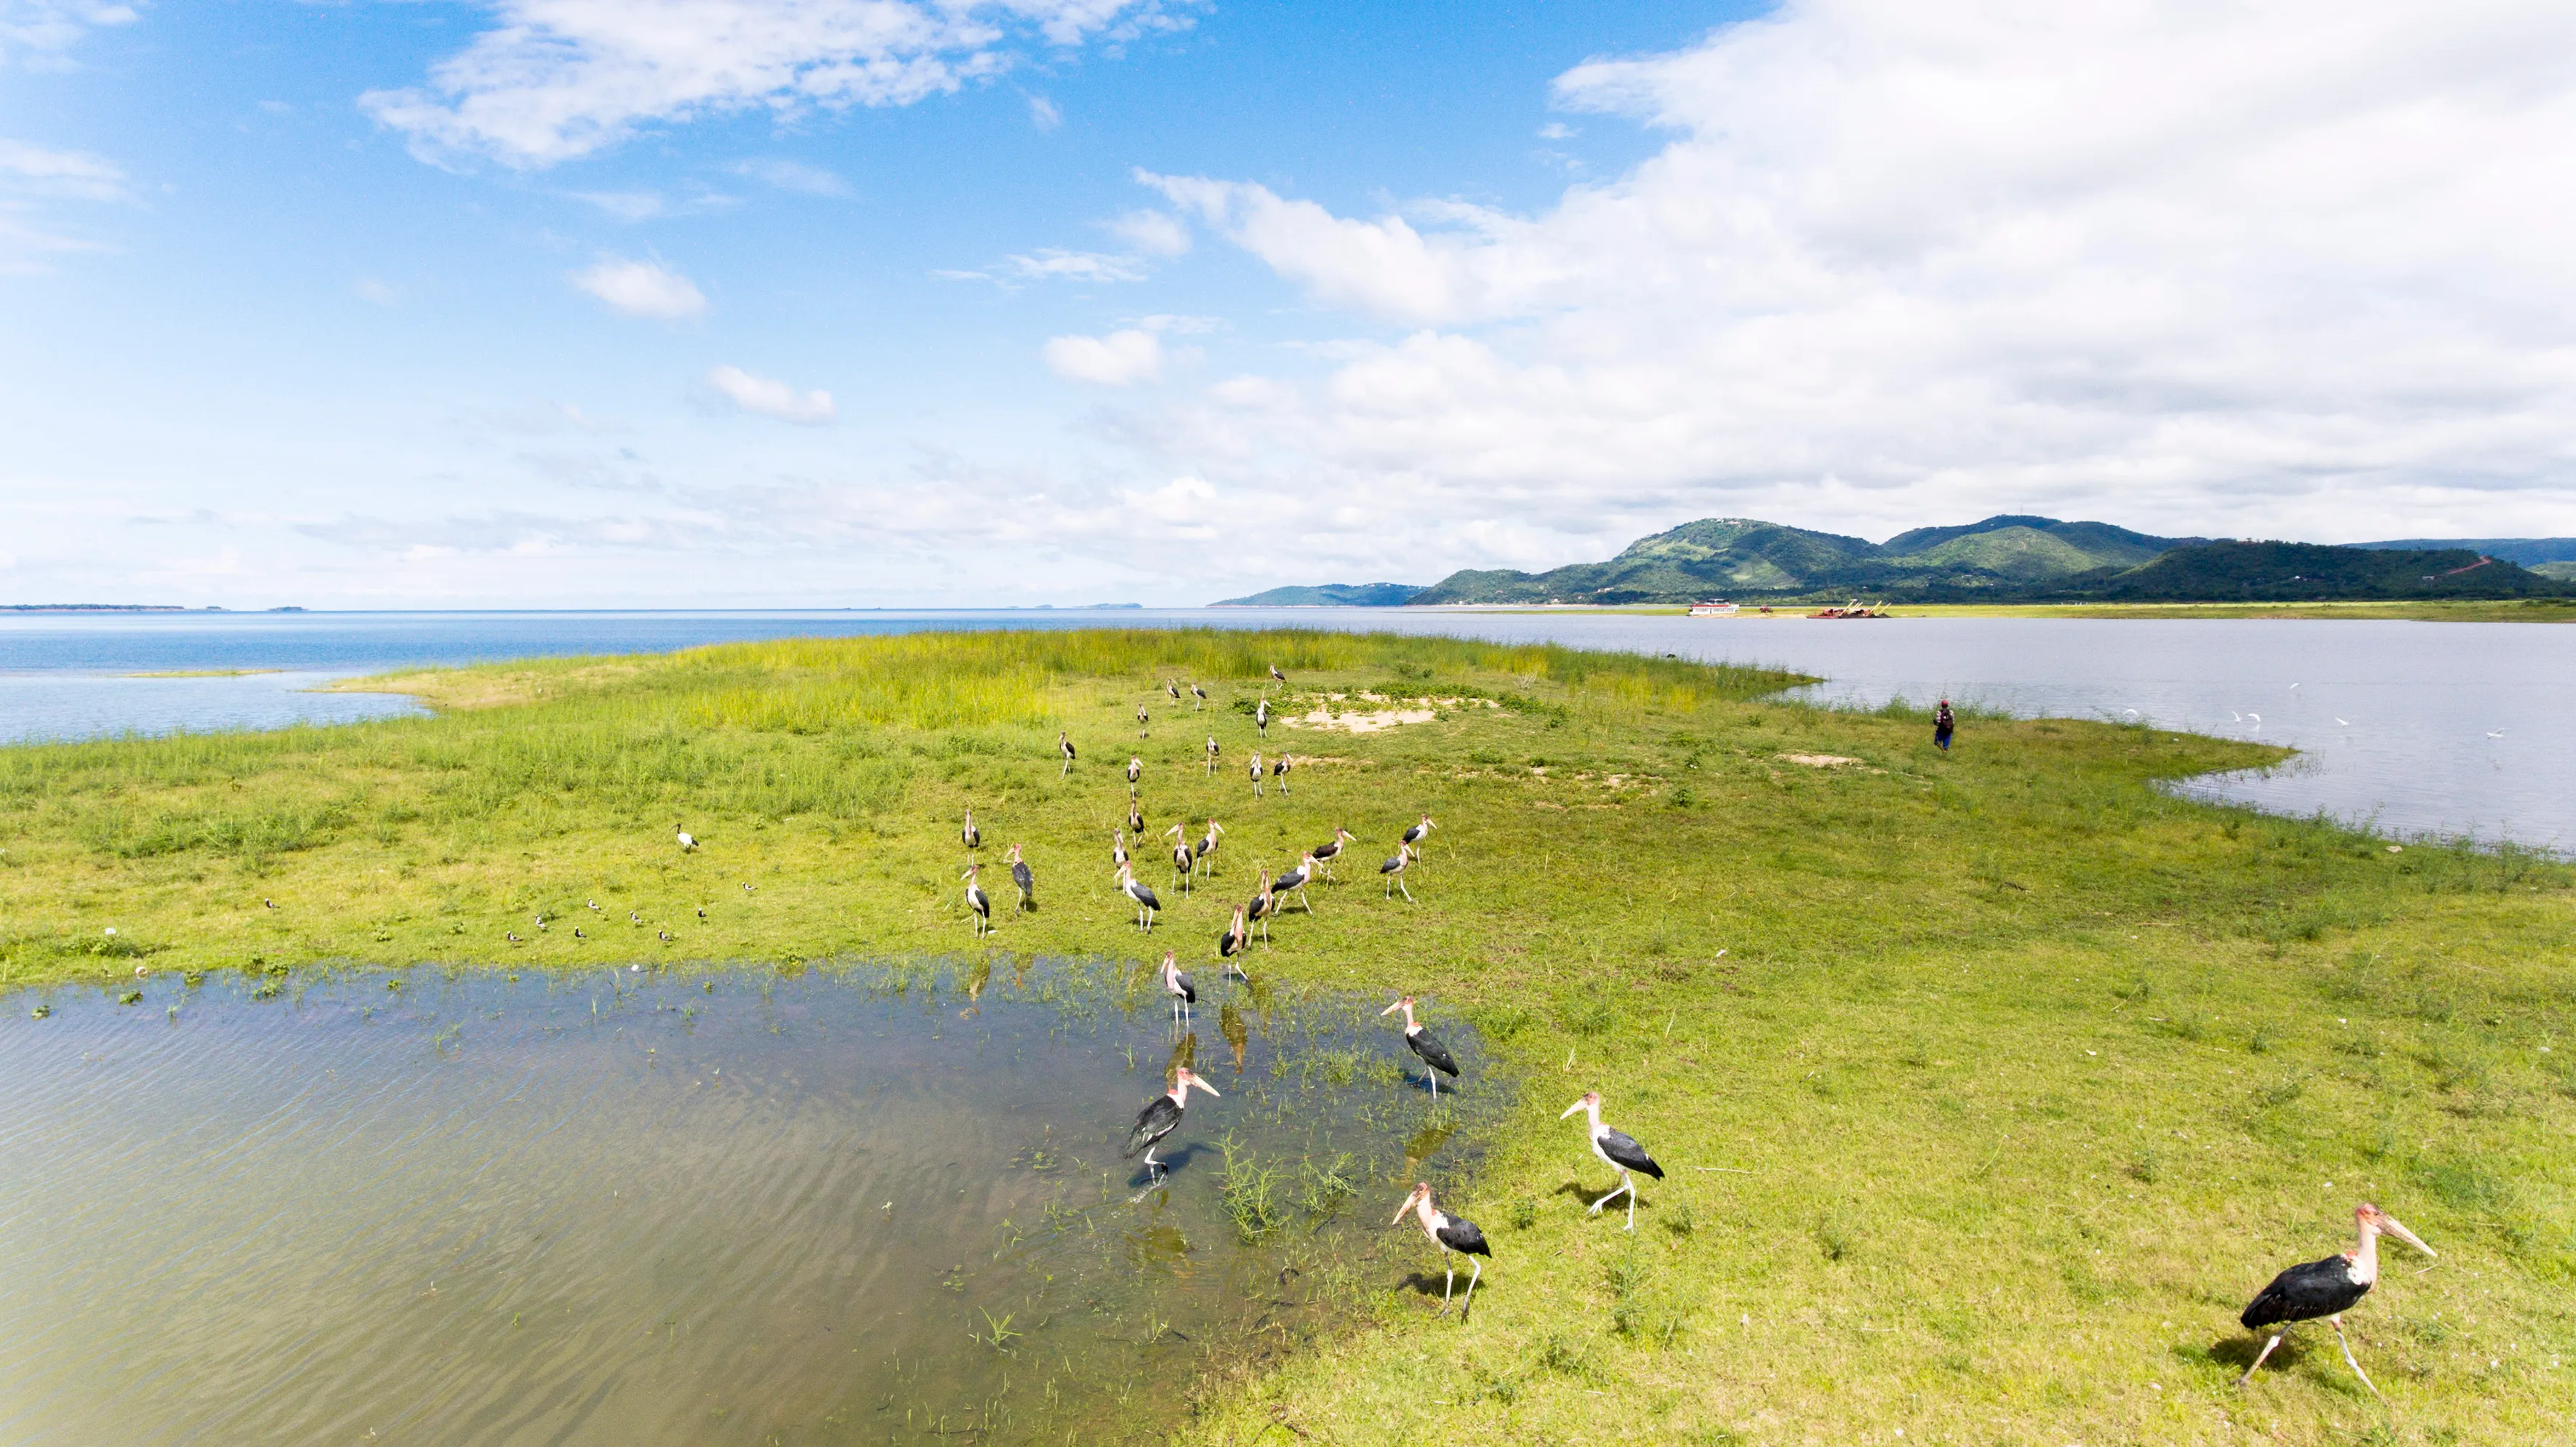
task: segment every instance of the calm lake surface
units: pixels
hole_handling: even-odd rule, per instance
[[[1875,622],[1447,610],[1222,609],[951,612],[469,613],[16,615],[0,617],[0,742],[351,720],[417,711],[408,699],[305,692],[321,680],[403,668],[539,655],[649,651],[738,639],[989,627],[1180,626],[1377,628],[1618,649],[1793,668],[1826,678],[1809,696],[1847,706],[1946,698],[2016,715],[2122,719],[2290,745],[2303,753],[2284,769],[2196,782],[2188,791],[2294,814],[2326,813],[2402,836],[2437,834],[2514,841],[2565,852],[2576,846],[2576,626],[2364,621],[1903,619]],[[133,674],[229,668],[284,671],[227,678],[138,678]],[[1961,746],[1977,746],[1972,720]]]
[[[1366,1294],[1441,1289],[1436,1252],[1417,1235],[1380,1229],[1412,1181],[1456,1182],[1474,1129],[1505,1106],[1470,1032],[1442,1022],[1467,1067],[1466,1088],[1430,1103],[1377,1000],[1290,1004],[1238,987],[1205,988],[1194,1028],[1176,1031],[1141,969],[1131,992],[1117,967],[1004,966],[979,977],[929,969],[513,977],[497,970],[290,977],[260,999],[257,977],[149,978],[131,1007],[93,989],[14,992],[0,1024],[0,1260],[0,1440],[13,1444],[348,1442],[620,1444],[1161,1439],[1204,1374],[1258,1367]],[[1172,1174],[1153,1188],[1118,1152],[1122,1132],[1179,1059],[1215,1083],[1160,1151]],[[1280,1228],[1247,1246],[1220,1198],[1229,1142],[1244,1172],[1270,1171]]]

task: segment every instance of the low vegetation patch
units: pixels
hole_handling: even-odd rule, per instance
[[[1281,868],[1346,825],[1361,839],[1248,956],[1256,978],[1420,995],[1427,1024],[1472,1024],[1514,1072],[1518,1104],[1475,1181],[1439,1204],[1482,1225],[1495,1250],[1465,1322],[1406,1281],[1365,1282],[1374,1319],[1248,1380],[1235,1362],[1190,1360],[1194,1441],[1451,1441],[1906,1442],[2537,1441],[2558,1438],[2575,1383],[2576,1171],[2571,871],[2545,856],[2409,844],[2170,797],[2158,781],[2280,758],[2264,747],[2126,726],[1968,718],[1945,756],[1916,712],[1835,713],[1772,701],[1788,676],[1554,649],[1345,634],[1097,631],[810,640],[463,670],[408,681],[438,715],[322,729],[0,749],[0,977],[23,1012],[65,989],[126,990],[136,970],[244,970],[269,991],[322,961],[585,966],[977,953],[1158,959],[1167,946],[1210,979],[1216,938],[1260,865]],[[2346,1324],[2395,1413],[2359,1393],[2327,1333],[2294,1337],[2244,1392],[2230,1386],[2255,1348],[2233,1316],[2275,1270],[2348,1245],[2353,1203],[2383,1204],[2443,1253],[2397,1264]],[[1405,1184],[1237,1152],[1211,1173],[1241,1237],[1287,1240],[1331,1212],[1391,1212]],[[1479,700],[1400,727],[1347,733],[1253,797],[1247,757],[1286,746],[1280,722],[1362,695]],[[1616,1184],[1557,1111],[1588,1088],[1667,1171],[1640,1184],[1636,1232],[1584,1207]],[[1129,844],[1167,908],[1149,941],[1107,878],[1134,754],[1148,839]],[[998,932],[978,943],[958,902],[963,807],[982,827]],[[1181,893],[1153,834],[1225,823],[1214,876]],[[1392,900],[1374,869],[1423,813],[1438,824]],[[1019,843],[1036,872],[1036,910],[1019,913],[999,855]],[[1274,734],[1259,739],[1246,712],[1268,693]],[[1224,1103],[1192,1107],[1216,1144]],[[1057,731],[1082,751],[1065,778]]]

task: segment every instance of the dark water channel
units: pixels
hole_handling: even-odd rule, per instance
[[[0,1443],[779,1443],[1134,1440],[1169,1429],[1209,1373],[1252,1367],[1434,1262],[1427,1243],[1385,1224],[1412,1179],[1451,1183],[1503,1097],[1469,1031],[1451,1024],[1470,1088],[1432,1104],[1377,1000],[1272,997],[1267,991],[1205,987],[1193,1029],[1176,1031],[1142,967],[1010,964],[716,974],[359,973],[287,980],[264,999],[240,976],[138,981],[139,1003],[89,991],[15,992],[0,1022]],[[1120,1136],[1179,1058],[1225,1093],[1193,1097],[1157,1187],[1119,1157]],[[1248,1242],[1228,1204],[1251,1211],[1267,1178],[1268,1228]]]

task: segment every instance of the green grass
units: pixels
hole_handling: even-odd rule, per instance
[[[1364,843],[1250,967],[1279,982],[1421,994],[1432,1027],[1471,1021],[1518,1076],[1519,1101],[1476,1182],[1441,1205],[1484,1224],[1496,1251],[1466,1323],[1390,1281],[1353,1333],[1248,1379],[1214,1356],[1192,1439],[1515,1442],[1733,1442],[2175,1442],[2538,1441],[2556,1437],[2576,1386],[2576,1085],[2571,870],[2530,854],[2412,845],[2168,797],[2155,781],[2280,757],[2251,745],[2109,724],[1971,718],[1947,757],[1912,710],[1837,713],[1764,701],[1785,677],[1556,650],[1352,635],[1099,631],[779,643],[470,670],[409,681],[441,714],[328,729],[0,749],[0,981],[51,989],[112,987],[138,968],[286,972],[337,960],[541,965],[1010,951],[1213,962],[1213,940],[1253,874],[1348,824]],[[2384,1285],[2347,1320],[2394,1413],[2359,1392],[2325,1334],[2295,1338],[2245,1393],[2229,1386],[2251,1347],[2233,1314],[2276,1269],[2347,1245],[2351,1204],[2369,1196],[2444,1253],[2430,1264],[2392,1248]],[[1215,885],[1177,899],[1151,845],[1136,851],[1170,908],[1149,945],[1106,877],[1128,753],[1145,759],[1148,831],[1215,812],[1229,825]],[[1286,797],[1250,798],[1248,709],[1277,661],[1291,713],[1332,692],[1449,700],[1433,720],[1360,735],[1273,728],[1270,744],[1305,756]],[[1330,1166],[1240,1159],[1226,1171],[1240,1231],[1287,1234],[1312,1212],[1394,1210]],[[1635,1234],[1581,1208],[1614,1184],[1556,1112],[1589,1087],[1671,1173],[1645,1186]],[[1027,845],[1042,909],[1015,919],[997,867],[1000,933],[979,948],[958,905],[958,808],[973,803],[992,858]],[[1420,812],[1439,819],[1409,906],[1382,898],[1371,866]],[[1195,715],[1160,691],[1166,677],[1205,682],[1216,706]],[[1058,779],[1057,728],[1085,750],[1072,779]],[[1215,780],[1200,763],[1211,730],[1227,750]],[[675,819],[706,843],[680,856]]]

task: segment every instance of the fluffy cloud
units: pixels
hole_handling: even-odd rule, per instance
[[[729,364],[712,369],[704,380],[740,410],[787,423],[811,426],[828,424],[836,418],[836,408],[829,392],[818,390],[800,393],[788,384],[748,373]]]
[[[381,123],[406,133],[423,156],[483,155],[515,167],[543,167],[613,145],[647,124],[765,108],[787,116],[813,108],[905,105],[998,74],[1012,65],[1015,41],[1072,47],[1092,36],[1169,25],[1152,0],[500,0],[498,25],[432,69],[428,87],[369,92],[360,104]]]
[[[1139,179],[1314,298],[1392,329],[1339,340],[1321,377],[1240,377],[1175,410],[1126,420],[1146,446],[1236,469],[1279,466],[1447,524],[1502,518],[1614,540],[1646,525],[1739,510],[1876,531],[2009,509],[2102,515],[2140,525],[2330,537],[2576,527],[2565,485],[2576,442],[2576,252],[2576,9],[2509,0],[2428,6],[2391,0],[2290,0],[2259,6],[1795,0],[1679,53],[1587,63],[1556,82],[1562,109],[1628,117],[1672,134],[1658,153],[1615,182],[1574,186],[1538,215],[1439,201],[1354,217],[1244,181],[1147,175]]]
[[[1051,369],[1067,379],[1113,387],[1130,385],[1159,377],[1165,359],[1161,342],[1153,332],[1140,329],[1122,329],[1100,337],[1074,335],[1051,338],[1043,347],[1043,357]]]
[[[1121,216],[1107,224],[1107,230],[1127,242],[1134,251],[1147,255],[1168,257],[1186,254],[1191,248],[1192,242],[1189,230],[1181,220],[1165,212],[1149,209],[1141,209]]]
[[[0,63],[15,60],[42,68],[62,65],[64,54],[91,29],[127,25],[139,19],[139,11],[131,5],[83,0],[0,0]]]
[[[127,199],[126,179],[122,169],[104,158],[81,152],[50,149],[0,137],[0,177],[10,178],[14,189],[100,201],[114,201]]]
[[[851,188],[843,178],[826,169],[782,158],[762,158],[738,163],[731,168],[736,173],[780,189],[818,197],[839,198],[851,195]]]
[[[572,274],[573,283],[624,315],[654,319],[677,320],[702,316],[709,307],[705,296],[690,279],[655,262],[630,260],[604,254],[593,266]]]

